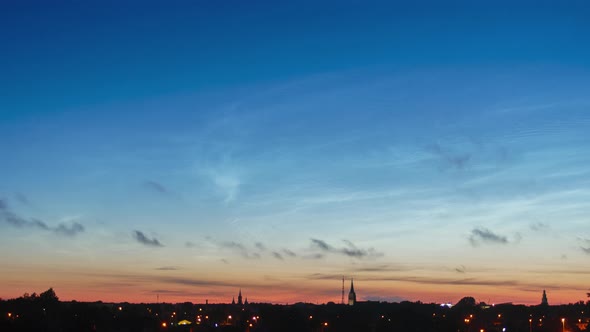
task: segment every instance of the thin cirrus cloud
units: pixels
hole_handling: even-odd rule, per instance
[[[173,266],[165,266],[157,268],[154,270],[163,271],[173,271],[180,270],[180,268]]]
[[[146,246],[153,247],[163,247],[163,245],[159,240],[154,237],[155,238],[148,238],[143,232],[136,230],[135,230],[133,234],[133,237],[140,243]]]
[[[150,180],[143,182],[143,186],[147,189],[153,192],[155,192],[161,194],[168,194],[169,192],[168,188],[164,186],[164,185],[158,182]]]
[[[260,252],[253,251],[249,249],[243,244],[239,242],[233,241],[218,241],[210,237],[204,238],[216,246],[221,249],[226,249],[231,251],[237,253],[244,258],[249,259],[257,259],[261,258]]]
[[[546,224],[541,222],[537,222],[530,225],[531,230],[536,231],[534,232],[539,232],[544,231],[549,229],[549,225]]]
[[[370,248],[364,249],[359,248],[349,240],[343,240],[346,246],[338,248],[333,246],[322,240],[311,238],[311,245],[313,249],[316,249],[324,253],[328,253],[337,254],[359,259],[368,258],[374,258],[383,256],[383,253],[377,252],[374,248]]]
[[[296,253],[288,249],[283,249],[282,252],[285,255],[291,257],[296,257],[297,255]]]
[[[584,245],[581,245],[580,248],[582,251],[583,252],[590,255],[590,239],[580,238],[579,239],[580,241],[584,243]]]
[[[477,228],[473,229],[469,238],[471,245],[475,247],[482,243],[489,244],[508,244],[509,242],[507,237],[502,235],[497,234],[486,228]]]
[[[461,286],[490,286],[499,287],[518,288],[520,289],[524,287],[534,289],[546,288],[550,289],[553,287],[548,287],[544,284],[524,282],[523,281],[510,279],[494,280],[478,278],[446,278],[426,277],[404,276],[368,276],[364,277],[358,277],[354,280],[360,280],[364,282],[376,281],[383,282],[387,282],[391,281],[412,283],[430,285],[446,285],[450,286],[454,285]],[[342,277],[340,274],[331,274],[316,273],[306,276],[307,279],[314,280],[337,280]],[[573,286],[557,286],[553,289],[567,289],[578,290],[578,288]]]
[[[29,228],[52,232],[56,234],[72,237],[77,235],[85,231],[85,227],[81,223],[73,222],[70,224],[60,223],[56,226],[50,226],[45,222],[34,218],[28,219],[22,217],[13,212],[5,201],[0,199],[0,220],[2,220],[9,225],[18,228]]]
[[[472,158],[472,154],[468,152],[460,153],[453,152],[448,149],[443,148],[442,146],[437,143],[429,145],[425,149],[430,152],[439,158],[445,165],[457,170],[461,170],[464,169]]]

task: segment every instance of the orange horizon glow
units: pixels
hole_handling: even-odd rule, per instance
[[[416,291],[404,290],[393,296],[391,290],[370,289],[370,295],[363,294],[364,288],[358,289],[355,282],[355,290],[360,301],[372,301],[399,302],[404,301],[430,303],[456,303],[463,297],[472,296],[479,302],[484,302],[489,305],[507,303],[530,305],[540,305],[542,289],[538,294],[512,292],[508,291],[504,293],[482,293],[471,290],[455,294],[430,292],[423,290]],[[231,302],[233,297],[237,301],[237,290],[233,293],[228,290],[226,295],[214,295],[208,296],[204,293],[198,296],[188,295],[191,290],[187,290],[187,295],[182,295],[122,293],[117,291],[77,291],[62,287],[52,287],[62,302],[75,301],[81,302],[130,303],[174,303],[191,302],[197,304],[226,304]],[[274,290],[249,292],[247,288],[242,290],[244,297],[251,303],[293,304],[299,302],[318,304],[325,304],[331,302],[340,303],[341,293],[336,289],[332,290],[333,295],[324,295],[313,292],[290,291],[278,291]],[[550,294],[550,305],[557,305],[573,303],[586,300],[580,296],[574,297],[578,293],[561,291]],[[0,298],[5,300],[21,297],[25,293],[41,293],[49,288],[43,290],[19,289],[0,289]],[[348,288],[345,292],[345,300],[348,295]]]

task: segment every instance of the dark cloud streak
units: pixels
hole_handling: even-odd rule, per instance
[[[134,230],[134,238],[140,243],[147,246],[154,247],[163,247],[163,246],[158,239],[154,238],[151,239],[146,236],[143,232],[136,230]]]
[[[8,205],[4,200],[0,199],[0,220],[4,220],[5,223],[17,228],[28,228],[39,229],[39,230],[52,232],[56,234],[72,237],[77,235],[85,231],[85,227],[81,224],[77,222],[73,222],[72,224],[68,225],[64,223],[60,223],[56,226],[50,226],[43,221],[34,218],[28,219],[22,217],[16,214],[9,209]]]
[[[346,246],[341,248],[337,248],[330,245],[322,240],[312,238],[311,241],[312,248],[314,248],[326,253],[341,254],[353,258],[363,259],[364,258],[371,258],[380,257],[384,255],[373,248],[364,249],[360,249],[349,240],[343,240]]]
[[[162,194],[168,194],[169,192],[169,190],[163,185],[162,184],[155,181],[148,180],[143,183],[144,187],[154,192]]]
[[[508,244],[509,242],[506,236],[499,235],[485,228],[476,228],[472,230],[469,240],[472,246],[478,246],[481,242],[485,243],[496,244]]]

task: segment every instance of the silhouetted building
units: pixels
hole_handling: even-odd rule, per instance
[[[548,301],[547,297],[546,292],[547,291],[543,290],[543,293],[541,305],[544,306],[548,306]]]
[[[354,290],[353,281],[351,278],[351,286],[350,291],[348,297],[348,305],[354,305],[356,302],[356,294]]]
[[[242,300],[242,296],[241,289],[239,290],[238,299],[238,305],[242,305],[243,304]]]

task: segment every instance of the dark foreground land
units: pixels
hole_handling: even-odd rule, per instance
[[[139,332],[164,331],[266,331],[288,332],[327,331],[384,331],[425,332],[433,331],[464,332],[565,332],[588,331],[590,302],[558,306],[529,306],[506,304],[492,306],[482,303],[476,304],[472,298],[465,298],[458,304],[451,308],[438,305],[408,302],[397,303],[363,302],[350,306],[335,304],[317,305],[300,303],[292,305],[253,304],[243,305],[182,303],[178,304],[152,304],[59,302],[54,295],[44,293],[39,296],[27,296],[12,300],[0,301],[0,331],[56,331],[135,331]]]

